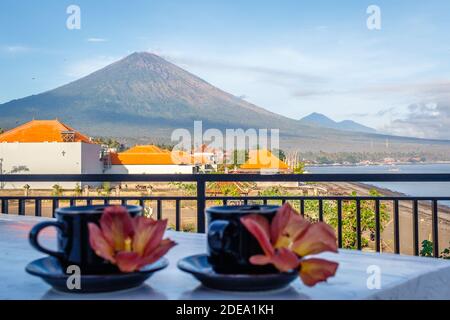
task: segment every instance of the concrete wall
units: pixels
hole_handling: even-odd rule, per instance
[[[11,173],[16,168],[24,168],[14,174],[70,174],[93,173],[102,173],[102,165],[99,159],[100,149],[100,145],[92,145],[81,143],[0,143],[0,159],[3,158],[2,172],[5,174]],[[5,183],[2,187],[10,189],[21,189],[25,184],[29,184],[32,189],[49,189],[56,183],[60,185],[64,188],[74,188],[76,182],[60,182],[32,183],[24,181],[24,182]]]
[[[86,174],[98,174],[103,172],[103,162],[100,160],[101,146],[94,144],[87,144],[83,143],[81,146],[81,173]]]
[[[194,167],[190,165],[112,165],[111,168],[107,169],[105,173],[110,174],[192,174]]]

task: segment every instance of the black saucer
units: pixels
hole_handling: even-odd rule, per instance
[[[61,265],[57,259],[52,257],[46,257],[33,261],[26,266],[26,271],[31,274],[41,278],[55,289],[59,291],[73,293],[94,293],[115,291],[127,289],[139,286],[154,273],[168,266],[168,261],[165,257],[152,264],[146,266],[137,272],[129,273],[106,274],[100,275],[81,275],[81,290],[76,289],[72,290],[68,289],[66,282],[71,275],[65,273]]]
[[[248,274],[219,274],[214,271],[208,261],[207,255],[196,255],[181,259],[178,263],[178,268],[193,275],[197,279],[206,287],[228,291],[259,291],[280,289],[286,287],[294,280],[298,277],[297,271],[293,271],[288,273],[260,274],[256,275]]]

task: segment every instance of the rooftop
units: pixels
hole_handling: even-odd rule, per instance
[[[267,170],[269,169],[288,170],[289,166],[278,158],[270,151],[266,149],[262,149],[258,150],[251,150],[249,153],[249,157],[248,161],[244,164],[240,166],[240,169],[249,170]]]
[[[185,164],[192,163],[192,157],[186,153],[182,152],[177,153],[171,153],[170,151],[162,149],[154,145],[138,145],[127,150],[121,153],[111,153],[111,164],[114,165],[168,165]]]
[[[0,142],[13,143],[17,142],[22,143],[31,143],[54,142],[77,142],[92,143],[91,139],[65,124],[56,119],[54,120],[33,120],[27,123],[23,124],[0,135]],[[71,136],[71,141],[66,140],[67,135]]]
[[[154,145],[137,145],[123,152],[124,153],[168,153],[171,151],[166,150]]]

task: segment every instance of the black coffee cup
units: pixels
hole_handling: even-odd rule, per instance
[[[75,207],[58,208],[55,213],[56,215],[56,221],[48,221],[42,222],[34,226],[30,232],[29,239],[32,246],[36,249],[51,256],[58,258],[64,269],[71,265],[79,266],[82,274],[100,274],[115,273],[119,271],[117,267],[97,255],[90,246],[89,237],[88,223],[92,222],[98,223],[106,206],[73,206]],[[38,237],[40,232],[47,227],[55,227],[58,229],[57,238],[57,245],[58,251],[53,251],[43,247],[39,244]],[[142,214],[142,207],[138,206],[125,206],[131,216],[137,216]]]
[[[252,214],[256,214],[263,215],[271,221],[279,208],[278,206],[256,206],[233,206],[211,207],[206,210],[208,222],[208,230],[207,234],[208,240],[208,260],[215,272],[226,274],[261,274],[274,273],[278,272],[272,265],[262,266],[258,266],[252,265],[249,261],[251,256],[264,253],[258,242],[248,231],[245,226],[241,223],[240,218]]]

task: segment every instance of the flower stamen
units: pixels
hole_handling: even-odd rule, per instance
[[[125,238],[124,245],[124,251],[129,252],[133,251],[132,250],[132,240],[131,238],[127,238],[126,240]]]

